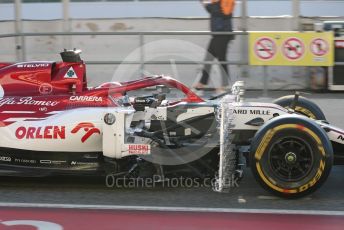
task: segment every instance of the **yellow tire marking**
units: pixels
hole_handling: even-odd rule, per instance
[[[300,106],[296,106],[295,109],[296,112],[299,112],[303,114],[312,119],[316,119],[315,113],[314,115],[310,110],[309,110],[305,108]],[[288,106],[284,108],[290,109],[292,109]]]
[[[267,132],[262,139],[259,145],[255,154],[255,158],[259,161],[261,158],[266,148],[276,131],[274,130],[276,129],[271,129],[267,131]]]
[[[308,116],[309,118],[316,119],[316,116],[309,110],[303,107],[297,106],[295,107],[295,111],[300,112]]]
[[[256,164],[256,165],[258,173],[266,184],[270,187],[279,192],[284,193],[295,193],[299,192],[295,189],[294,189],[286,190],[288,189],[283,189],[277,186],[270,182],[271,178],[270,180],[266,178],[264,174],[261,169],[261,167],[258,161]]]

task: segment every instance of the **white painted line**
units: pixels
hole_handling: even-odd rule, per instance
[[[61,111],[54,111],[46,113],[47,114],[57,114],[63,112]]]
[[[204,212],[227,213],[232,213],[255,214],[276,214],[299,215],[316,215],[339,216],[344,216],[344,211],[337,211],[303,210],[263,209],[246,209],[224,208],[218,208],[178,207],[170,207],[148,206],[132,206],[110,205],[93,205],[71,204],[61,204],[39,203],[11,203],[1,202],[0,207],[12,208],[46,208],[69,209],[73,209],[108,210],[131,211],[152,211],[175,212]]]
[[[27,120],[27,119],[32,120],[46,120],[46,118],[40,118],[26,117],[14,118],[16,117],[12,118],[9,118],[3,121],[6,122],[21,122]]]
[[[37,113],[34,111],[3,111],[0,113],[12,113],[10,114],[15,113],[19,113],[30,114]]]
[[[263,195],[265,196],[257,196],[258,199],[263,200],[282,200],[282,198],[275,196],[267,196]]]
[[[284,200],[283,198],[275,196],[257,196],[257,199],[264,200]],[[303,201],[307,201],[312,200],[312,197],[310,196],[306,196],[308,197],[299,198],[299,200]]]

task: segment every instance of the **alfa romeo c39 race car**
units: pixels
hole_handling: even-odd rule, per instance
[[[329,125],[319,107],[305,98],[296,95],[281,98],[272,103],[254,103],[242,101],[243,88],[240,82],[234,84],[231,95],[205,100],[199,97],[186,86],[170,77],[159,76],[124,82],[109,82],[93,88],[87,86],[85,65],[78,50],[65,50],[61,55],[63,62],[46,62],[0,63],[0,163],[1,175],[27,176],[42,176],[54,174],[102,174],[111,173],[119,177],[142,177],[157,174],[164,176],[191,173],[201,177],[211,176],[215,178],[214,189],[221,192],[231,187],[229,181],[241,176],[243,165],[249,165],[257,181],[267,190],[282,197],[299,197],[313,192],[323,184],[328,176],[334,161],[340,165],[343,155],[344,131]],[[153,92],[142,89],[157,89]]]

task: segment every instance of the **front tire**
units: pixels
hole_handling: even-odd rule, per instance
[[[326,181],[332,167],[333,161],[333,149],[325,131],[310,119],[297,115],[293,116],[287,115],[272,120],[262,127],[255,136],[251,146],[251,152],[249,158],[251,169],[257,181],[267,190],[278,196],[286,198],[296,198],[304,196],[314,192]]]
[[[298,99],[295,109],[295,112],[313,119],[320,120],[326,120],[326,118],[320,107],[313,102],[308,99],[304,97],[300,96]],[[294,99],[294,95],[288,95],[290,96],[286,96],[276,99],[273,103],[281,106],[285,108],[289,109],[291,104]]]

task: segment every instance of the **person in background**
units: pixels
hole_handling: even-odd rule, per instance
[[[206,9],[210,14],[211,18],[210,22],[211,32],[229,32],[233,31],[232,24],[232,15],[235,5],[235,0],[217,0],[205,1],[203,0],[202,2]],[[209,43],[206,56],[204,61],[212,61],[216,58],[219,61],[227,61],[226,55],[229,42],[234,39],[234,35],[213,35]],[[199,82],[194,86],[195,89],[200,90],[204,89],[208,83],[209,79],[209,74],[211,70],[212,64],[205,64],[202,71],[202,75]],[[229,77],[227,64],[221,64],[222,86],[216,89],[217,93],[223,93],[225,89],[229,87]]]

